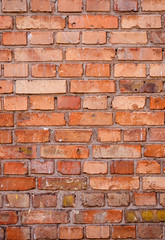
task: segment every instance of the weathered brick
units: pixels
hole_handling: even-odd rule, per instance
[[[4,100],[4,110],[11,111],[26,110],[27,110],[27,97],[15,96],[17,97],[5,97]]]
[[[62,77],[81,77],[83,73],[83,71],[82,64],[70,64],[62,63],[64,64],[60,64],[59,69],[59,76]]]
[[[165,7],[164,0],[155,0],[157,1],[153,0],[142,0],[141,4],[142,10],[143,11],[165,11]]]
[[[20,240],[18,239],[25,240],[30,240],[30,228],[26,227],[7,227],[6,231],[7,233],[7,240]]]
[[[151,224],[153,225],[139,225],[138,230],[139,237],[145,239],[143,238],[148,239],[162,239],[163,233],[163,226],[161,225],[157,225],[153,224],[155,225]]]
[[[133,174],[134,172],[134,162],[132,161],[113,161],[110,166],[112,167],[110,167],[111,169],[111,174]]]
[[[139,187],[139,178],[137,177],[91,177],[90,180],[90,185],[92,189],[99,190],[127,190],[138,189]]]
[[[162,142],[163,141],[164,143],[165,139],[165,128],[151,128],[150,131],[150,141],[159,142],[159,141]]]
[[[54,162],[52,160],[42,161],[44,160],[38,161],[40,160],[36,161],[35,160],[31,162],[31,173],[34,174],[53,174],[54,172]]]
[[[58,0],[58,11],[61,12],[81,12],[82,10],[82,0]]]
[[[15,138],[16,142],[22,143],[35,142],[33,143],[38,142],[47,142],[49,141],[49,137],[50,133],[49,134],[49,129],[36,129],[38,130],[32,129],[34,130],[28,129],[16,129],[15,132]]]
[[[110,237],[110,230],[109,226],[86,226],[86,237],[92,239],[103,239],[107,238],[106,239]]]
[[[144,64],[127,63],[117,63],[119,64],[115,64],[114,69],[114,76],[117,77],[136,78],[142,78],[146,77],[146,65]]]
[[[54,110],[55,106],[54,97],[52,96],[45,96],[39,95],[41,96],[30,96],[30,108],[34,110]]]
[[[118,28],[118,17],[109,15],[83,15],[79,16],[73,15],[75,16],[69,16],[69,28],[72,29],[114,29]]]
[[[16,159],[18,158],[20,159],[29,158],[27,159],[32,158],[36,158],[36,146],[0,146],[0,159]]]
[[[0,28],[1,30],[8,29],[12,29],[13,27],[13,21],[11,16],[0,16]]]
[[[94,96],[90,97],[85,97],[83,100],[83,108],[90,109],[107,109],[107,97],[105,96]]]
[[[156,205],[156,194],[154,193],[134,193],[134,197],[135,205],[140,206],[145,206]]]
[[[2,0],[2,11],[5,12],[27,12],[27,1],[25,0],[15,0],[9,1],[11,0]]]
[[[150,97],[150,109],[161,109],[159,110],[163,109],[161,110],[165,109],[165,97]]]
[[[21,191],[30,190],[35,188],[35,178],[31,177],[1,177],[0,180],[0,190],[3,191]]]
[[[0,132],[0,142],[1,144],[10,143],[12,142],[12,136],[11,131],[9,131],[5,130],[7,131],[3,130],[1,131]]]
[[[138,1],[136,0],[129,0],[125,1],[121,0],[114,0],[113,7],[114,5],[114,10],[117,11],[138,11]]]
[[[91,77],[110,77],[110,65],[108,64],[91,63],[90,63],[86,65],[86,76]]]
[[[39,78],[48,78],[55,77],[56,75],[56,65],[52,64],[34,64],[31,66],[32,76],[32,77]]]
[[[33,195],[32,197],[33,207],[36,208],[47,208],[56,207],[57,203],[57,196],[53,194],[39,194],[41,195],[37,194],[39,195]]]
[[[54,5],[52,1],[50,0],[31,0],[30,3],[30,11],[35,12],[52,12],[54,9]]]
[[[68,145],[46,145],[41,147],[41,156],[45,158],[60,158],[58,159],[64,158],[68,159],[69,158],[74,159],[78,158],[79,159],[85,159],[89,157],[89,151],[87,147],[86,146]]]
[[[165,31],[153,31],[155,32],[151,32],[150,35],[150,40],[152,43],[159,44],[164,44],[165,42]]]
[[[29,200],[29,194],[7,194],[5,199],[6,203],[5,201],[5,206],[11,208],[28,208],[29,206],[30,201]]]
[[[155,161],[147,160],[142,160],[137,162],[137,167],[136,172],[139,174],[159,174],[161,170],[160,165],[161,164]]]
[[[163,177],[144,177],[143,180],[143,189],[148,190],[165,190],[165,178]]]
[[[65,194],[64,196],[63,194],[62,206],[65,207],[75,207],[75,195],[71,194]]]
[[[57,166],[57,168],[58,172],[59,172],[64,175],[80,175],[81,173],[81,163],[77,161],[58,161]]]
[[[105,204],[105,198],[103,193],[83,193],[82,196],[82,203],[84,207],[103,207]]]
[[[120,142],[121,140],[121,133],[120,129],[98,129],[98,141],[105,142]]]
[[[61,44],[78,44],[80,41],[80,33],[78,32],[57,32],[56,35],[56,43]]]
[[[165,193],[161,193],[160,196],[160,204],[163,206],[165,206]]]
[[[132,238],[134,239],[136,236],[136,230],[135,226],[113,226],[112,233],[113,231],[112,236],[113,240],[114,239],[118,238],[116,239],[124,239],[129,238],[133,239]]]
[[[83,168],[83,172],[89,174],[106,174],[108,170],[107,163],[99,161],[86,161],[85,163],[84,161]]]
[[[82,34],[82,43],[85,44],[89,44],[87,45],[94,44],[105,44],[106,42],[106,32],[100,31],[83,31]],[[99,2],[103,2],[102,0]],[[95,1],[97,0],[93,0]]]
[[[18,220],[18,218],[17,213],[14,211],[0,211],[0,223],[1,225],[5,225],[16,224]]]
[[[81,98],[77,96],[60,96],[57,100],[57,105],[58,109],[67,110],[65,109],[72,110],[76,110],[80,109],[81,105]]]
[[[146,44],[147,42],[147,33],[145,32],[111,32],[110,43],[115,44]]]
[[[34,239],[37,240],[44,239],[48,239],[52,240],[57,238],[57,226],[36,226],[34,230]]]
[[[91,138],[92,134],[92,130],[84,129],[73,129],[75,130],[69,129],[56,129],[55,132],[55,140],[58,142],[89,142]]]
[[[4,165],[4,174],[19,175],[24,175],[28,173],[27,164],[24,162],[5,162]]]
[[[145,97],[139,96],[117,96],[116,98],[115,96],[112,102],[112,106],[114,109],[131,110],[143,109],[145,105]]]
[[[161,157],[165,157],[165,145],[147,145],[145,146],[144,155],[146,157],[159,157],[157,158]]]
[[[27,40],[26,33],[24,32],[4,32],[2,37],[2,41],[3,45],[13,45],[11,46],[20,45],[25,45],[27,44]]]
[[[140,141],[146,141],[147,133],[145,128],[137,128],[135,129],[131,129],[123,130],[123,133],[124,141],[128,142],[137,141],[135,142]]]
[[[29,34],[30,44],[35,45],[46,45],[53,44],[53,33],[49,32],[32,32]]]
[[[145,210],[126,210],[125,213],[125,218],[126,222],[155,222],[153,223],[158,222],[164,222],[165,220],[164,210],[162,209],[158,210],[152,209],[149,209]]]
[[[128,206],[130,201],[130,198],[128,193],[108,193],[107,197],[108,201],[108,206],[118,207],[123,206]]]
[[[79,227],[78,226],[74,227],[60,227],[59,230],[59,239],[82,239],[83,237],[83,227]]]
[[[86,8],[87,12],[93,12],[91,11],[97,12],[101,12],[110,11],[110,6],[111,8],[110,3],[110,1],[108,0],[99,0],[101,1],[93,0],[87,0],[86,4]]]
[[[150,76],[153,77],[158,77],[156,78],[161,77],[165,77],[165,64],[150,64]]]

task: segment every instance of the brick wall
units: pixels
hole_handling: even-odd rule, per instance
[[[1,9],[0,20],[0,134],[0,240],[80,239],[165,239],[165,229],[163,225],[165,221],[165,139],[164,116],[165,103],[164,92],[165,67],[164,60],[165,33],[164,29],[165,21],[165,0],[31,0],[1,0],[0,5]]]

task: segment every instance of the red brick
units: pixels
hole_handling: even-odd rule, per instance
[[[4,110],[11,111],[27,110],[27,97],[16,96],[14,97],[5,97],[4,100]]]
[[[30,11],[35,12],[52,12],[54,10],[54,6],[52,1],[50,0],[31,0],[30,3]]]
[[[12,81],[2,80],[0,82],[0,92],[1,94],[8,93],[12,93],[13,91],[13,82]]]
[[[108,64],[91,63],[90,63],[86,65],[86,76],[91,77],[110,77],[110,65]]]
[[[114,69],[114,76],[117,77],[136,78],[142,78],[146,77],[146,65],[144,64],[125,63],[117,63],[119,64],[115,64]]]
[[[163,31],[154,31],[150,33],[150,40],[152,43],[161,44],[165,44],[165,32]]]
[[[90,180],[90,185],[92,189],[99,190],[128,190],[139,189],[139,178],[135,177],[91,177]]]
[[[145,105],[145,97],[139,96],[117,96],[116,98],[115,96],[112,102],[112,106],[114,109],[131,110],[143,109]]]
[[[34,64],[31,66],[32,76],[32,77],[39,78],[48,78],[55,77],[56,75],[56,65],[52,64]]]
[[[30,44],[35,45],[46,45],[53,44],[53,33],[49,32],[31,32],[29,35],[30,40]]]
[[[12,54],[11,50],[7,49],[0,49],[0,62],[10,62],[12,59]]]
[[[92,130],[84,129],[56,129],[55,132],[55,141],[60,142],[89,142],[91,138],[92,134]]]
[[[131,238],[131,239],[136,237],[136,230],[135,226],[113,226],[112,233],[112,238],[115,239],[120,239]]]
[[[6,126],[6,127],[10,127],[14,126],[14,121],[13,114],[9,113],[0,113],[0,120],[1,118],[0,125],[1,127]]]
[[[147,133],[145,128],[138,128],[140,129],[136,128],[138,129],[131,129],[123,130],[124,141],[129,142],[136,141],[134,142],[141,141],[146,141],[146,137],[148,135],[146,135]]]
[[[27,159],[32,158],[36,158],[36,147],[34,146],[0,146],[0,159],[15,159],[19,158],[20,159],[29,158]]]
[[[150,97],[150,109],[157,109],[164,110],[165,108],[165,97]]]
[[[138,11],[138,1],[136,0],[126,0],[128,1],[120,0],[114,0],[114,10],[117,11],[134,11],[132,12]]]
[[[134,193],[134,197],[135,205],[140,206],[149,206],[156,205],[156,194],[154,193]]]
[[[158,157],[156,158],[162,157],[160,158],[165,157],[165,145],[147,145],[145,146],[144,155],[146,157]]]
[[[62,63],[64,64],[60,64],[59,69],[59,76],[62,77],[81,77],[83,73],[83,71],[82,64],[68,64]]]
[[[84,163],[83,168],[83,172],[89,174],[106,174],[108,172],[107,163],[99,161],[87,161],[85,162]]]
[[[16,16],[16,25],[17,29],[22,29],[20,30],[27,29],[52,29],[54,30],[59,29],[63,29],[65,26],[65,19],[59,16],[53,16],[33,15],[31,16]]]
[[[47,62],[62,61],[62,51],[61,49],[53,48],[16,48],[14,51],[15,61],[18,62],[33,62],[37,61],[40,62],[44,61]]]
[[[134,172],[134,162],[132,161],[113,161],[110,166],[111,166],[111,174],[133,174]]]
[[[144,177],[143,180],[143,189],[148,190],[165,190],[165,178],[163,177]]]
[[[108,93],[115,92],[115,82],[110,80],[87,80],[89,81],[83,80],[71,80],[71,90],[70,90],[73,94],[74,92],[77,93]]]
[[[93,157],[96,158],[140,158],[141,156],[141,146],[139,145],[93,145]]]
[[[58,0],[58,11],[61,12],[81,12],[82,10],[82,0]]]
[[[105,197],[103,193],[83,193],[82,196],[82,203],[84,207],[101,207],[105,206]]]
[[[7,227],[6,232],[7,230],[7,240],[30,240],[30,228],[24,227]]]
[[[157,28],[155,29],[161,28],[161,16],[159,15],[123,15],[121,18],[121,27],[125,29],[126,27],[127,29],[134,28],[146,29]]]
[[[21,212],[21,221],[23,225],[43,224],[50,224],[67,223],[68,221],[68,215],[66,211],[56,211],[52,210],[47,211],[42,210],[42,211],[37,210],[35,211],[27,211]]]
[[[5,201],[6,200],[5,206],[11,208],[28,208],[29,206],[30,201],[29,200],[29,195],[27,194],[7,194],[6,197]]]
[[[18,218],[17,213],[14,211],[0,211],[0,223],[1,225],[5,225],[16,224],[18,220]]]
[[[60,227],[59,230],[59,239],[82,239],[83,237],[83,227],[79,227],[75,226],[77,227]]]
[[[3,45],[25,45],[27,44],[27,40],[26,33],[24,32],[4,32],[2,38]]]
[[[84,113],[78,112],[74,112],[70,114],[69,119],[69,125],[72,126],[76,126],[74,125],[81,126],[88,126],[94,125],[98,126],[103,125],[112,125],[112,113],[106,112],[89,112],[91,113],[85,112]]]
[[[165,194],[163,193],[161,193],[160,196],[160,203],[164,208],[165,204]]]
[[[46,145],[41,147],[41,156],[45,158],[60,158],[58,159],[64,158],[69,159],[67,158],[73,159],[77,159],[75,158],[81,159],[85,159],[89,157],[89,151],[87,147],[86,146],[70,145]]]
[[[37,226],[36,228],[35,226],[34,233],[34,239],[38,240],[43,239],[48,239],[52,240],[57,238],[57,226]]]
[[[95,11],[96,12],[101,12],[110,11],[110,6],[111,8],[110,4],[110,1],[108,0],[99,0],[101,1],[93,0],[87,0],[86,10],[89,12]]]
[[[165,69],[164,71],[165,67],[165,64],[150,64],[150,76],[153,77],[157,77],[155,78],[162,77],[160,78],[165,77]]]
[[[27,77],[28,75],[28,64],[4,64],[4,76],[7,77],[13,78],[14,77]]]
[[[121,140],[121,133],[120,129],[98,129],[98,141],[103,142],[120,142]]]
[[[141,5],[142,11],[165,11],[165,7],[164,0],[155,0],[157,1],[153,0],[142,0]]]
[[[6,129],[6,131],[2,130],[1,132],[0,130],[0,142],[1,144],[10,143],[12,142],[12,138],[11,131],[7,131]]]
[[[61,126],[65,125],[64,114],[62,113],[19,113],[17,116],[17,125],[20,126],[43,126],[41,125],[48,126]]]
[[[100,31],[86,31],[82,32],[82,43],[85,44],[105,44],[106,42],[106,32]]]
[[[32,161],[31,164],[31,173],[34,174],[53,174],[54,172],[54,162],[50,160],[46,161],[40,160],[42,161],[37,160],[39,161]]]
[[[57,203],[57,199],[56,195],[52,194],[41,194],[43,195],[39,194],[41,195],[37,194],[39,195],[33,195],[32,197],[33,207],[36,208],[47,208],[56,207]]]
[[[54,98],[53,96],[43,96],[39,95],[41,96],[30,96],[30,108],[34,110],[54,110],[55,107]]]
[[[80,33],[78,32],[57,32],[56,35],[56,43],[61,44],[78,44],[80,41]]]
[[[109,239],[110,235],[110,230],[109,226],[86,226],[86,237],[92,239]]]
[[[85,190],[87,187],[87,179],[85,178],[39,178],[38,181],[38,189],[43,190],[55,190],[70,191]]]
[[[115,210],[105,209],[103,210],[84,210],[76,211],[74,215],[74,223],[81,224],[97,224],[112,223],[121,222],[122,218],[122,211],[120,210]]]
[[[152,125],[163,125],[164,123],[164,113],[162,112],[131,112],[133,113],[125,112],[117,112],[116,115],[116,123],[120,125],[130,126],[133,125],[137,126]]]
[[[155,161],[147,160],[142,160],[137,162],[137,167],[136,172],[139,174],[159,174],[161,170],[160,165],[161,164]]]
[[[115,44],[146,44],[147,42],[147,33],[145,32],[111,32],[110,43]]]
[[[4,165],[4,174],[20,175],[24,175],[28,173],[27,164],[24,162],[5,162]]]
[[[118,28],[118,17],[109,15],[83,15],[79,16],[73,15],[75,16],[71,15],[73,16],[69,16],[69,28],[72,29],[114,29]]]
[[[150,131],[150,141],[159,142],[164,142],[165,140],[165,128],[151,128]]]
[[[81,105],[81,98],[77,96],[60,96],[57,100],[57,105],[58,109],[64,110],[68,109],[69,110],[75,110],[80,109]]]
[[[37,129],[39,130],[32,129],[34,130],[28,129],[16,129],[15,132],[15,137],[16,142],[22,143],[35,142],[47,142],[49,141],[49,137],[50,133],[49,134],[49,129]]]
[[[90,109],[107,109],[107,97],[105,96],[94,96],[90,97],[85,97],[83,100],[83,108]]]
[[[58,172],[59,172],[64,175],[77,175],[81,174],[81,163],[76,161],[72,162],[74,161],[58,161],[57,166],[57,168]]]
[[[11,1],[9,0],[2,0],[2,11],[5,12],[27,12],[27,1],[25,0],[15,0],[17,1],[13,0]]]
[[[107,198],[108,196],[108,206],[119,207],[124,206],[128,206],[130,201],[130,198],[128,193],[108,193]]]
[[[31,177],[1,177],[0,180],[0,190],[3,191],[21,191],[30,190],[35,188],[35,178]]]
[[[12,17],[8,16],[0,16],[0,29],[4,30],[5,29],[12,29],[13,27],[13,22]]]
[[[162,239],[163,235],[163,226],[161,225],[155,225],[155,222],[153,226],[153,224],[151,225],[139,225],[138,230],[138,234],[140,238],[151,239],[151,238],[154,239]]]

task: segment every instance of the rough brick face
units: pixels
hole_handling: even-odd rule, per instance
[[[164,95],[165,77],[165,55],[164,51],[165,37],[165,0],[0,0],[0,7],[0,240],[56,240],[125,239],[165,239],[165,159],[165,99]]]

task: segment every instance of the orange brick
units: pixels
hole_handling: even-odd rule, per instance
[[[144,177],[143,180],[143,189],[148,190],[165,190],[165,178],[163,177]]]
[[[27,168],[27,164],[22,162],[8,162],[4,163],[4,174],[20,175],[24,175],[27,174],[28,169]]]
[[[41,78],[41,77],[44,78],[48,78],[55,77],[56,75],[56,65],[52,64],[34,64],[31,66],[32,76],[32,77]]]
[[[110,65],[108,64],[91,63],[90,63],[86,65],[86,76],[91,77],[110,77]]]
[[[141,4],[142,10],[143,11],[165,11],[165,7],[164,0],[155,0],[157,1],[153,0],[142,0]]]
[[[25,0],[11,0],[13,1],[7,0],[3,0],[2,3],[2,11],[5,12],[27,12],[27,1]]]
[[[42,61],[51,62],[58,61],[62,61],[62,50],[54,48],[22,48],[18,48],[14,50],[15,61],[18,62],[22,62],[26,61],[31,62],[37,61],[42,62]]]
[[[114,16],[106,15],[87,15],[77,16],[73,15],[75,16],[69,16],[69,28],[72,29],[114,29],[118,28],[118,17]]]
[[[82,43],[85,44],[105,44],[106,42],[106,32],[100,31],[86,31],[82,32]]]
[[[14,111],[21,110],[27,110],[27,97],[22,97],[18,96],[20,97],[16,96],[18,97],[5,97],[4,100],[4,110],[10,110],[8,111],[12,110]]]
[[[161,170],[160,168],[161,166],[159,165],[161,164],[155,161],[147,160],[142,160],[137,162],[137,167],[136,172],[139,174],[159,174]]]
[[[115,56],[115,50],[111,48],[68,48],[66,51],[66,60],[69,61],[108,61],[112,60]]]
[[[91,177],[90,180],[90,185],[92,189],[99,190],[128,190],[139,189],[139,178],[135,177]]]
[[[19,113],[17,116],[17,125],[20,126],[43,126],[41,125],[48,126],[61,126],[65,125],[64,113],[36,113],[32,112],[34,113]]]
[[[50,160],[46,161],[41,160],[40,162],[39,160],[37,161],[33,160],[31,163],[31,173],[34,174],[53,174],[54,172],[54,162]]]
[[[78,44],[80,41],[80,33],[78,32],[57,32],[56,35],[56,43],[61,44]]]
[[[30,228],[24,227],[7,227],[7,240],[16,240],[20,239],[25,240],[29,240],[30,238]]]
[[[29,158],[27,159],[36,158],[36,146],[13,146],[9,145],[11,146],[0,146],[0,159],[22,159]]]
[[[0,62],[10,62],[12,59],[12,54],[11,50],[5,49],[0,49]]]
[[[83,108],[92,109],[107,109],[107,97],[105,96],[95,96],[91,97],[85,97],[83,100]]]
[[[29,130],[22,129],[19,129],[15,130],[16,143],[17,142],[23,143],[34,142],[48,142],[49,140],[49,134],[50,134],[48,129],[44,130],[46,129],[41,129],[37,130],[33,129],[34,130],[27,129]]]
[[[11,64],[4,64],[4,76],[7,77],[13,78],[14,77],[27,77],[28,75],[28,64],[15,64],[9,63]]]
[[[83,172],[89,174],[106,174],[108,170],[107,165],[107,163],[99,161],[88,161],[84,162],[83,168]]]
[[[58,161],[57,166],[57,168],[58,172],[59,172],[64,175],[80,175],[81,173],[81,163],[77,161]]]
[[[99,239],[106,238],[106,239],[110,237],[110,231],[109,226],[86,226],[86,237],[92,239]]]
[[[10,127],[14,126],[14,118],[13,114],[9,113],[0,113],[0,120],[1,118],[0,125],[1,127],[5,126],[7,127],[11,126]]]
[[[146,141],[146,133],[147,135],[146,129],[142,128],[138,128],[140,129],[131,129],[123,130],[124,141],[128,142],[137,141]]]
[[[165,77],[165,64],[151,64],[150,67],[150,76],[153,77]]]
[[[32,32],[29,34],[30,44],[35,45],[46,45],[53,44],[53,33],[49,32]]]
[[[136,126],[153,125],[163,125],[164,123],[164,113],[162,112],[154,112],[156,113],[150,112],[131,112],[133,113],[125,112],[117,112],[116,115],[116,123],[120,125],[130,126],[134,125]]]
[[[98,12],[110,11],[110,1],[108,0],[99,0],[101,1],[93,0],[87,0],[86,10],[89,12],[95,11]]]
[[[156,205],[156,194],[154,193],[135,193],[133,194],[134,196],[135,205],[140,206],[149,206]]]
[[[121,140],[121,133],[120,129],[98,129],[98,141],[103,142],[120,142]]]
[[[47,145],[41,147],[41,156],[47,158],[60,158],[58,159],[64,158],[68,159],[66,158],[74,159],[76,158],[81,159],[85,159],[89,157],[89,151],[87,147],[86,146],[68,145]]]
[[[150,131],[150,141],[159,142],[164,142],[165,140],[165,128],[151,128]]]
[[[111,32],[110,43],[115,44],[146,44],[148,40],[147,39],[147,33],[145,32]]]
[[[156,28],[161,28],[161,16],[157,15],[123,15],[121,18],[121,27],[125,29],[126,28],[136,28],[145,29]]]
[[[58,11],[61,12],[81,12],[82,10],[82,0],[58,0]]]
[[[135,239],[136,235],[136,230],[135,226],[113,226],[112,234],[112,238],[115,239],[124,239],[128,238],[126,239],[130,238],[133,239],[131,238]]]
[[[81,77],[83,73],[83,71],[82,64],[70,64],[62,63],[64,64],[60,64],[59,69],[59,76],[62,77]]]
[[[59,239],[82,239],[83,237],[83,227],[79,227],[75,226],[77,227],[60,227],[59,230]]]
[[[43,96],[39,95],[41,96],[30,96],[30,108],[36,110],[53,110],[55,107],[54,101],[54,97],[52,96]]]
[[[61,129],[57,130],[56,128],[55,133],[55,141],[60,142],[89,142],[91,138],[92,134],[92,130],[88,129],[90,130],[84,129],[73,129],[75,130],[69,129]]]
[[[54,9],[53,1],[52,3],[51,0],[31,0],[30,3],[30,11],[35,12],[52,12]]]
[[[24,32],[4,32],[2,37],[2,41],[3,45],[25,45],[27,44],[27,40],[26,33]]]
[[[6,131],[2,130],[1,132],[0,130],[0,142],[1,144],[10,143],[12,142],[12,138],[11,131],[7,131],[6,129]]]
[[[94,112],[90,113],[86,112],[74,112],[70,114],[69,119],[69,125],[72,126],[78,125],[80,126],[97,125],[95,126],[106,125],[112,125],[112,113],[108,112]]]
[[[0,188],[1,191],[23,191],[30,190],[35,188],[35,178],[31,177],[1,177],[0,180],[1,185]]]
[[[5,29],[12,29],[13,27],[13,22],[12,17],[8,16],[0,16],[0,29],[4,30]]]
[[[150,97],[150,109],[161,109],[159,110],[163,109],[161,110],[165,109],[165,97]]]
[[[112,106],[114,109],[131,110],[143,109],[145,105],[145,97],[139,96],[117,96],[116,98],[115,96],[112,102]]]
[[[13,91],[13,82],[12,81],[2,80],[0,82],[0,92],[1,94],[8,93],[12,93]]]
[[[142,78],[146,77],[146,65],[144,64],[125,63],[117,63],[119,64],[115,64],[114,69],[114,76],[116,77],[120,77],[133,78],[131,77],[138,78]]]
[[[73,93],[108,93],[115,92],[115,82],[110,80],[87,80],[89,81],[83,80],[71,80],[71,90],[69,90]]]
[[[74,110],[80,109],[81,105],[81,98],[77,96],[60,96],[57,101],[57,105],[58,109],[62,109],[63,110],[67,109]]]
[[[165,157],[165,145],[154,145],[150,144],[152,145],[146,145],[145,147],[144,156],[147,157],[158,157],[156,158],[162,157],[160,158]]]
[[[65,26],[65,19],[59,16],[45,16],[33,15],[31,16],[16,16],[16,25],[17,29],[63,29]]]
[[[134,172],[134,162],[132,161],[113,161],[110,166],[111,166],[111,174],[133,174]]]
[[[5,197],[5,205],[6,207],[15,208],[25,208],[29,207],[29,195],[27,194],[7,194]]]
[[[114,0],[114,4],[113,7],[114,5],[114,10],[117,11],[138,11],[138,1],[136,0],[129,0],[125,1],[123,0]]]

